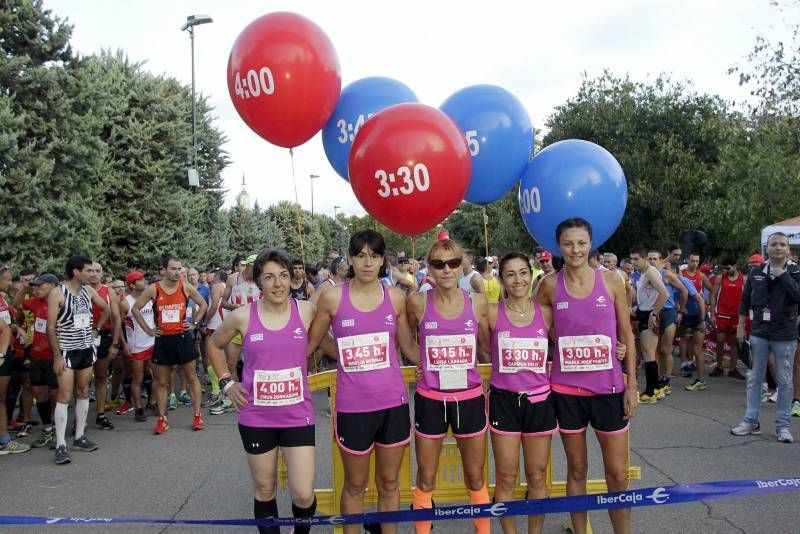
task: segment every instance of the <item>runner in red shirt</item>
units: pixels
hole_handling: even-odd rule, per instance
[[[709,376],[718,377],[723,375],[723,367],[724,345],[727,340],[730,346],[730,364],[728,376],[732,378],[744,379],[744,377],[736,368],[738,356],[738,347],[735,336],[738,325],[738,309],[746,276],[739,272],[737,264],[733,258],[724,258],[722,262],[723,268],[723,273],[716,277],[710,300],[711,319],[715,326],[717,334],[716,354],[717,358],[716,366]]]

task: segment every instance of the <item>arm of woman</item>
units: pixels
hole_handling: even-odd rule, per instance
[[[249,320],[249,306],[236,309],[227,315],[222,324],[214,333],[207,343],[207,355],[209,360],[221,382],[232,377],[227,365],[224,349],[238,333],[246,334]],[[222,388],[237,410],[247,404],[246,393],[239,382],[229,382]]]

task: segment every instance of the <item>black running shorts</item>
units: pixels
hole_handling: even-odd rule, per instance
[[[618,393],[603,395],[583,396],[558,393],[554,391],[551,395],[554,403],[556,415],[561,433],[577,433],[585,431],[589,424],[599,433],[617,433],[627,430],[628,421],[623,419],[624,415],[624,393]]]
[[[278,446],[285,447],[315,446],[315,425],[306,425],[297,427],[273,428],[252,427],[239,424],[238,427],[243,446],[246,452],[253,455],[266,453]]]
[[[388,448],[406,445],[411,439],[410,411],[407,403],[396,407],[370,412],[349,413],[335,412],[335,431],[337,443],[342,450],[349,453],[359,455],[368,454],[374,446]]]
[[[491,387],[489,397],[489,422],[491,431],[501,435],[520,435],[528,437],[546,435],[550,435],[556,432],[558,428],[552,396],[548,395],[545,399],[538,402],[532,402],[528,395]]]
[[[186,363],[194,361],[198,356],[195,350],[194,339],[189,331],[180,334],[170,335],[163,335],[155,338],[154,350],[152,360],[152,362],[158,365],[169,366],[182,365]]]
[[[474,398],[460,401],[447,401],[430,399],[415,391],[415,433],[422,438],[436,439],[444,437],[451,427],[454,437],[465,438],[481,435],[487,430],[486,405],[485,396],[482,394]]]

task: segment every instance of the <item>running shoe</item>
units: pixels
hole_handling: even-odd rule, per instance
[[[800,417],[800,401],[798,400],[794,400],[792,404],[791,413],[792,416],[796,417]]]
[[[709,374],[710,377],[718,377],[723,376],[724,373],[722,368],[719,366],[715,366],[714,368]]]
[[[40,448],[50,444],[55,441],[55,433],[54,428],[50,430],[42,430],[38,438],[33,442],[32,447],[35,448]]]
[[[778,441],[784,443],[793,443],[794,439],[791,433],[788,428],[781,428],[775,430],[775,435]]]
[[[196,431],[197,431],[205,429],[205,424],[200,414],[195,414],[193,418],[192,429]]]
[[[154,429],[154,434],[158,435],[162,434],[167,431],[170,427],[165,416],[159,416],[156,425]]]
[[[642,392],[639,396],[639,402],[642,404],[653,404],[657,403],[658,399],[658,398],[654,392],[654,395],[648,395],[644,392]]]
[[[79,438],[73,441],[73,449],[81,451],[90,452],[95,451],[98,447],[98,445],[91,441],[84,435]]]
[[[213,394],[215,393],[210,393],[206,399],[201,406],[204,408],[210,408],[221,402],[221,393]]]
[[[70,463],[71,459],[68,451],[66,445],[61,445],[56,448],[55,453],[55,463],[58,465],[62,465]]]
[[[147,416],[145,413],[144,409],[140,408],[140,409],[135,410],[135,413],[134,418],[136,422],[144,422],[147,420]]]
[[[172,411],[177,409],[177,399],[176,395],[173,393],[169,395],[168,402],[168,407],[167,407],[169,411]]]
[[[22,438],[22,437],[26,437],[30,433],[32,429],[32,425],[29,423],[24,423],[18,428],[17,433],[17,437]]]
[[[114,429],[114,426],[104,414],[97,415],[95,426],[99,429],[104,430],[110,430]]]
[[[134,407],[129,402],[125,401],[116,411],[117,416],[118,415],[124,415],[133,411],[134,411]]]
[[[730,378],[738,379],[743,381],[746,377],[739,372],[738,369],[734,369],[729,371],[728,376]]]
[[[25,422],[14,419],[8,426],[8,432],[13,433],[17,433],[21,428],[25,426]]]
[[[683,365],[680,370],[680,376],[683,377],[691,377],[693,373],[693,372],[689,366],[690,365]]]
[[[654,388],[654,396],[658,399],[656,400],[661,400],[665,399],[666,395],[665,390],[661,387],[658,387]]]
[[[734,427],[730,429],[731,434],[739,436],[754,435],[761,435],[760,423],[752,424],[743,421]]]
[[[768,400],[769,402],[773,403],[777,403],[777,399],[778,395],[777,391],[776,391],[769,395]]]
[[[706,384],[704,379],[696,378],[693,382],[684,388],[688,391],[701,391],[706,389]]]
[[[228,397],[225,397],[221,404],[215,407],[210,409],[209,412],[212,415],[221,415],[233,411],[232,403]]]
[[[177,399],[180,404],[187,406],[191,406],[192,404],[192,400],[188,393],[185,390],[180,392],[180,394]]]
[[[694,362],[690,362],[687,364],[687,368],[692,372],[697,370],[697,368]]]
[[[0,456],[4,455],[13,454],[17,454],[27,452],[30,450],[30,446],[23,443],[18,442],[12,439],[4,445],[0,445]]]

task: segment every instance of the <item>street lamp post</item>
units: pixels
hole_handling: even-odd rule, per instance
[[[337,205],[333,207],[334,215],[334,219],[336,220],[338,216],[337,211],[337,210],[341,210],[341,207]]]
[[[309,176],[311,184],[311,214],[313,217],[314,213],[314,180],[319,178],[320,176],[316,174],[310,174]]]
[[[199,186],[199,178],[197,170],[197,152],[196,129],[196,109],[195,86],[194,31],[194,26],[213,22],[213,19],[207,15],[189,15],[186,22],[181,28],[182,31],[188,31],[190,36],[191,50],[191,80],[192,102],[192,168],[189,169],[188,173],[190,185],[194,185]]]

